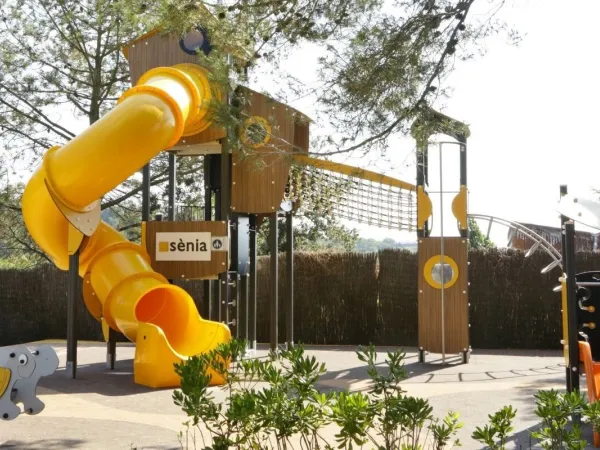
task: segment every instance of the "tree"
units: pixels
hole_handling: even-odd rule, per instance
[[[314,141],[313,151],[324,154],[385,149],[387,138],[395,132],[406,132],[407,126],[420,110],[445,92],[440,83],[452,69],[451,58],[468,59],[473,49],[469,46],[500,27],[490,20],[505,0],[495,0],[495,9],[478,21],[471,19],[470,12],[476,0],[397,0],[391,9],[381,0],[233,0],[226,2],[196,2],[188,0],[121,1],[111,0],[6,0],[0,18],[0,138],[13,157],[31,166],[40,164],[39,157],[50,145],[66,143],[78,131],[62,119],[61,114],[72,114],[92,125],[110,107],[129,83],[126,63],[120,51],[122,44],[156,26],[166,33],[184,33],[201,24],[209,36],[213,50],[208,56],[198,55],[198,63],[211,69],[211,80],[236,99],[238,103],[215,105],[214,120],[228,129],[232,150],[242,153],[248,151],[235,132],[244,118],[241,112],[246,100],[235,94],[238,84],[246,84],[261,70],[272,68],[271,73],[293,87],[287,93],[303,95],[314,94],[318,105],[342,138],[329,135]],[[301,86],[295,78],[281,71],[277,61],[304,43],[318,43],[326,52],[320,60],[320,84],[316,87]],[[103,199],[103,209],[110,209],[120,229],[134,228],[139,216],[140,174],[130,178]],[[179,178],[191,175],[184,183],[189,192],[202,192],[199,159],[183,160]],[[166,154],[153,160],[152,183],[158,187],[166,178]],[[163,197],[159,189],[154,189],[153,210],[160,210]],[[285,102],[285,92],[270,93]]]
[[[49,262],[48,257],[41,251],[37,248],[26,229],[21,212],[20,207],[12,206],[18,203],[23,187],[20,183],[14,186],[8,185],[0,191],[0,268],[8,267],[25,268],[33,266],[43,262]]]
[[[279,91],[269,93],[284,101],[312,95],[319,113],[318,122],[334,130],[313,141],[312,151],[322,154],[381,151],[386,150],[388,138],[395,133],[406,133],[409,126],[425,106],[430,106],[449,92],[443,81],[453,69],[456,61],[469,59],[480,49],[479,44],[490,34],[504,31],[517,43],[520,36],[495,18],[506,0],[397,0],[392,3],[384,0],[235,0],[220,2],[191,3],[187,0],[155,3],[152,16],[165,32],[183,33],[200,24],[205,28],[216,51],[204,60],[224,85],[233,71],[223,62],[228,51],[241,56],[244,62],[236,67],[237,73],[229,88],[232,92],[238,83],[246,83],[254,77],[267,74],[277,80],[272,86],[282,86]],[[305,85],[295,76],[282,71],[279,60],[306,43],[318,44],[323,51],[319,59],[318,82]],[[234,127],[240,124],[238,108],[224,108],[220,117],[221,122]],[[245,151],[244,145],[237,141],[232,144],[237,151]],[[472,15],[475,3],[481,4],[483,9]]]
[[[469,237],[469,248],[472,249],[493,248],[495,245],[487,236],[483,234],[479,227],[478,223],[473,219],[468,219]]]
[[[41,162],[41,156],[51,145],[63,145],[76,135],[79,129],[91,125],[115,105],[116,100],[130,85],[128,64],[121,51],[123,45],[146,30],[144,8],[137,1],[123,2],[108,0],[81,1],[69,0],[6,0],[0,15],[0,140],[4,148],[4,167],[37,167]],[[136,174],[102,198],[103,217],[110,216],[117,229],[127,230],[130,238],[139,237],[141,194],[141,177]],[[179,158],[177,185],[180,203],[196,202],[203,187],[201,172],[202,162],[199,158]],[[151,165],[153,192],[151,207],[153,212],[164,210],[165,197],[164,186],[167,179],[167,154],[162,154],[153,160]],[[12,195],[0,204],[0,212],[13,216],[18,209],[23,185],[10,186]],[[39,250],[32,241],[19,239],[10,244],[35,256]],[[12,226],[22,227],[22,220],[15,216]]]
[[[325,216],[318,214],[304,213],[301,217],[294,216],[294,249],[298,251],[324,251],[349,252],[354,251],[358,238],[358,232],[343,225],[338,220],[331,216]],[[260,225],[257,241],[257,251],[259,255],[265,255],[270,253],[270,222],[265,221]],[[287,230],[284,221],[280,220],[278,224],[279,240],[279,252],[285,252],[287,243]]]

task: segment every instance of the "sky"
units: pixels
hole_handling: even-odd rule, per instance
[[[505,219],[551,226],[561,226],[556,210],[560,184],[567,184],[570,193],[596,200],[593,188],[600,188],[600,153],[593,134],[600,116],[594,112],[600,98],[600,92],[597,88],[598,70],[596,29],[600,8],[598,0],[508,0],[499,16],[521,33],[524,38],[518,46],[509,45],[503,35],[486,41],[487,54],[470,62],[459,63],[446,83],[454,89],[451,98],[444,101],[444,113],[467,123],[472,131],[468,143],[468,166],[469,212],[497,216]],[[410,140],[398,139],[387,155],[391,161],[367,159],[351,160],[354,164],[414,183],[416,170],[411,163],[407,168],[404,161],[413,162],[414,143]],[[314,48],[295,53],[287,64],[309,80],[314,79]],[[415,239],[415,235],[348,224],[360,230],[363,237],[388,237],[410,241]],[[493,225],[491,237],[499,245],[505,245],[508,229],[499,225]],[[444,178],[454,178],[458,167],[450,158],[444,158]],[[310,99],[293,105],[310,116]],[[487,0],[479,0],[476,4],[488,8]],[[452,221],[445,221],[448,226],[456,228]],[[487,228],[487,222],[481,222],[480,226]],[[432,146],[431,153],[438,152]]]
[[[600,117],[594,111],[600,100],[600,91],[597,87],[598,70],[596,29],[600,8],[600,0],[508,0],[498,16],[525,36],[519,46],[510,46],[503,36],[486,40],[487,54],[472,61],[460,63],[446,83],[454,89],[451,98],[444,101],[442,112],[469,124],[471,132],[468,147],[469,212],[496,216],[506,219],[552,226],[560,226],[556,208],[560,184],[568,184],[569,192],[593,199],[598,198],[591,189],[600,187],[600,158],[593,132]],[[386,158],[372,157],[348,160],[344,155],[339,160],[415,183],[414,142],[410,139],[392,139]],[[288,61],[282,61],[281,66],[291,70],[301,79],[309,82],[315,79],[317,53],[313,47],[307,47],[294,53]],[[404,241],[415,241],[415,234],[384,230],[348,223],[360,231],[362,236],[380,239],[388,237]],[[452,161],[452,151],[448,150],[449,156],[444,158],[444,180],[456,179],[458,163]],[[508,229],[495,224],[490,237],[499,245],[505,245]],[[314,99],[306,98],[290,104],[310,116]],[[445,228],[456,230],[455,222],[447,219]],[[488,7],[488,0],[477,0],[479,7]],[[263,85],[269,88],[269,80],[263,80]],[[440,209],[434,200],[434,211]]]

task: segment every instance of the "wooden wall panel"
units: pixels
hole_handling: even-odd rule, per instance
[[[135,85],[144,73],[153,68],[165,66],[168,67],[183,63],[187,63],[198,64],[198,56],[189,54],[183,51],[179,44],[179,38],[174,35],[162,35],[158,33],[154,33],[140,39],[131,44],[127,49],[130,71],[131,85]],[[192,136],[183,137],[176,145],[185,145],[202,143],[214,141],[222,138],[226,136],[225,130],[221,127],[211,126],[207,130]]]
[[[255,149],[242,157],[234,154],[232,169],[232,190],[231,195],[233,211],[247,213],[270,213],[278,209],[283,198],[292,161],[287,155],[293,151],[295,120],[294,116],[295,110],[261,94],[247,89],[250,100],[246,115],[263,117],[272,125],[271,137],[268,143],[263,147]]]
[[[459,237],[446,237],[444,241],[444,254],[452,258],[457,264],[459,271],[458,279],[454,285],[444,289],[444,316],[445,352],[451,354],[457,354],[469,347],[468,287],[468,241]],[[418,315],[418,334],[419,346],[432,353],[442,353],[442,315],[441,290],[430,286],[425,279],[423,271],[424,266],[428,259],[440,253],[440,237],[431,237],[429,238],[419,238],[418,251],[419,266],[418,281],[419,288]]]
[[[309,149],[309,123],[296,123],[294,131],[294,144],[296,152],[304,153],[308,153]]]
[[[223,221],[178,221],[174,222],[162,221],[151,221],[146,223],[145,240],[146,248],[151,259],[151,263],[154,270],[168,278],[173,279],[212,279],[217,278],[218,274],[226,272],[229,265],[229,251],[217,252],[213,251],[211,254],[211,261],[155,261],[156,237],[156,232],[210,232],[212,236],[229,236],[227,223]]]

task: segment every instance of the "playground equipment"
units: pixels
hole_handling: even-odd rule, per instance
[[[424,362],[426,352],[441,353],[443,362],[447,353],[462,354],[463,363],[468,363],[470,351],[469,339],[468,286],[468,244],[467,197],[467,139],[470,133],[466,125],[436,111],[427,109],[412,126],[412,134],[417,143],[417,214],[419,306],[418,310],[419,324],[419,361]],[[452,192],[445,190],[443,179],[443,145],[458,145],[460,149],[460,181],[456,191]],[[430,178],[428,161],[429,157],[429,141],[430,135],[442,133],[454,138],[456,142],[439,142],[439,192],[429,192],[427,188]],[[444,236],[444,194],[455,193],[452,203],[452,212],[458,224],[458,236]],[[429,224],[433,212],[430,194],[438,194],[440,199],[440,221],[439,236],[433,236]]]
[[[78,272],[88,286],[86,303],[107,331],[108,327],[119,331],[136,344],[134,374],[136,382],[153,387],[174,386],[179,382],[172,364],[192,355],[208,351],[231,338],[227,325],[201,319],[190,295],[179,287],[168,283],[165,277],[152,269],[151,260],[143,247],[127,241],[122,235],[100,220],[100,198],[121,183],[159,152],[176,144],[181,138],[210,123],[205,102],[208,83],[206,75],[198,66],[178,65],[173,67],[157,68],[145,72],[136,85],[123,94],[115,107],[98,121],[62,147],[53,147],[46,154],[42,165],[34,174],[26,186],[22,200],[23,217],[31,236],[59,268]],[[213,383],[222,381],[215,375]]]
[[[598,318],[600,303],[600,271],[575,272],[575,223],[578,222],[587,226],[600,230],[600,203],[567,194],[567,186],[563,185],[560,189],[560,199],[557,209],[560,213],[563,233],[562,240],[562,263],[563,273],[559,279],[560,283],[553,291],[561,293],[563,335],[561,340],[566,366],[566,387],[569,392],[580,391],[580,371],[582,367],[586,377],[588,402],[597,402],[600,397],[600,365],[597,361],[600,357],[600,333],[598,329]],[[600,447],[600,430],[594,430],[594,447]]]
[[[129,44],[122,50],[129,62],[133,87],[123,94],[114,108],[94,124],[63,146],[51,148],[27,185],[22,200],[23,217],[30,235],[60,269],[69,271],[67,350],[67,371],[72,378],[76,376],[75,308],[81,297],[91,315],[101,322],[107,345],[107,365],[114,369],[117,331],[135,343],[134,378],[136,383],[152,387],[172,387],[180,385],[172,364],[208,351],[232,338],[250,335],[255,346],[255,328],[247,333],[248,314],[255,313],[249,324],[256,323],[255,309],[247,307],[255,297],[256,227],[259,220],[268,217],[274,225],[283,211],[288,218],[290,232],[292,209],[284,198],[292,162],[281,155],[308,150],[308,120],[296,110],[247,88],[238,88],[236,95],[249,101],[240,110],[241,129],[226,129],[213,123],[212,100],[230,102],[209,80],[207,70],[196,64],[199,52],[209,53],[211,49],[203,30],[192,30],[193,39],[164,36],[152,31]],[[100,198],[141,168],[142,172],[142,245],[133,243],[100,219]],[[174,190],[176,156],[204,156],[206,188],[204,220],[175,221]],[[169,151],[169,220],[150,220],[149,196],[150,180],[149,161],[162,151]],[[205,279],[204,314],[198,312],[191,295],[172,282],[177,279]],[[236,133],[254,152],[254,159],[231,154],[229,137]],[[278,284],[275,275],[272,286],[272,343],[277,341]],[[212,372],[212,384],[223,383],[221,377]],[[267,170],[256,170],[256,159],[267,166]],[[78,277],[83,277],[83,291],[79,292]],[[273,268],[277,274],[277,258],[273,258]],[[293,339],[288,325],[288,343]],[[273,248],[278,248],[275,232]]]
[[[563,234],[562,244],[563,248],[563,273],[559,280],[561,284],[553,290],[561,293],[563,325],[563,336],[561,342],[563,346],[565,360],[567,367],[567,389],[571,391],[579,389],[579,363],[586,360],[587,356],[580,354],[580,341],[587,342],[586,353],[589,347],[589,357],[593,360],[600,358],[600,331],[597,326],[600,303],[600,271],[575,272],[575,223],[578,222],[587,226],[600,230],[600,204],[586,199],[569,195],[566,186],[561,186],[559,203],[557,208],[561,215]],[[587,368],[592,367],[587,363],[586,368],[586,374],[589,378],[594,376],[593,372],[587,373]]]
[[[39,414],[45,407],[44,403],[37,398],[36,391],[37,385],[41,377],[51,375],[57,369],[59,361],[55,351],[51,345],[43,345],[31,350],[25,345],[0,348],[0,415],[3,420],[13,420],[23,413],[30,415]],[[17,406],[18,402],[23,405],[23,410]]]
[[[232,95],[225,95],[211,82],[206,69],[198,65],[198,53],[211,53],[209,38],[200,27],[186,36],[163,35],[154,30],[123,47],[123,53],[128,61],[133,87],[124,93],[110,112],[62,147],[52,147],[28,183],[22,199],[23,218],[32,237],[60,269],[69,271],[67,350],[67,373],[74,379],[77,367],[77,338],[75,334],[75,309],[81,297],[91,315],[100,321],[107,344],[107,366],[114,369],[117,331],[135,343],[134,382],[151,387],[174,387],[180,385],[172,364],[212,349],[234,336],[249,341],[249,353],[256,348],[256,234],[262,220],[270,220],[270,249],[278,251],[278,218],[285,216],[287,223],[287,300],[285,304],[286,344],[293,344],[293,215],[301,205],[318,211],[321,206],[343,218],[390,229],[417,231],[419,246],[419,333],[420,361],[425,361],[425,352],[460,353],[465,364],[469,360],[468,285],[468,233],[466,147],[469,130],[464,124],[426,107],[411,129],[418,147],[417,185],[362,169],[308,157],[310,119],[293,108],[243,86]],[[442,145],[460,146],[460,181],[452,201],[452,212],[457,222],[458,236],[445,236],[443,224],[439,236],[432,235],[430,226],[433,215],[431,195],[451,194],[441,186],[439,192],[429,191],[429,136],[442,133],[457,141],[439,143],[441,169]],[[100,198],[140,169],[142,173],[142,245],[133,243],[100,219]],[[177,156],[203,157],[205,200],[202,210],[185,210],[176,215],[175,190]],[[150,161],[162,151],[168,152],[168,213],[166,219],[150,217]],[[271,257],[270,342],[272,351],[279,347],[279,311],[278,257]],[[238,110],[240,127],[222,127],[213,122],[213,101],[227,102]],[[195,278],[204,281],[203,311],[198,311],[191,296],[174,281]],[[245,158],[231,151],[231,138],[239,138],[250,150]],[[344,193],[333,202],[325,198],[326,187]],[[224,381],[213,372],[212,384]],[[81,292],[77,278],[84,278]]]

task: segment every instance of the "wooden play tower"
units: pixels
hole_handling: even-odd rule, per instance
[[[418,247],[418,330],[419,360],[424,363],[426,352],[441,354],[443,362],[447,354],[462,354],[463,363],[468,363],[470,351],[469,336],[468,259],[469,237],[467,211],[467,139],[470,131],[466,125],[431,109],[426,109],[419,119],[413,124],[412,133],[417,143],[417,225]],[[442,171],[443,148],[452,145],[459,145],[460,183],[451,191],[445,190]],[[438,174],[429,174],[429,163],[430,137],[435,134],[443,134],[453,138],[457,141],[438,142],[440,164]],[[458,236],[444,236],[444,228],[443,205],[451,198],[451,210],[458,227]],[[430,195],[439,195],[440,213],[436,220],[440,220],[439,235],[432,235],[429,222],[436,213],[433,209]],[[431,176],[439,176],[440,183],[438,192],[428,192],[427,188]]]
[[[204,279],[204,297],[202,316],[208,319],[227,323],[234,337],[248,339],[252,346],[256,346],[256,235],[258,224],[267,218],[275,226],[280,216],[286,217],[291,230],[293,209],[285,198],[293,154],[308,153],[310,119],[297,110],[249,88],[240,86],[236,89],[235,96],[243,99],[238,119],[242,126],[232,131],[250,151],[242,157],[236,152],[232,152],[228,130],[208,121],[199,125],[195,133],[183,137],[169,150],[169,200],[167,220],[152,220],[149,211],[149,165],[143,169],[143,241],[151,257],[154,269],[173,279]],[[209,40],[203,29],[199,27],[182,36],[163,34],[156,30],[146,34],[125,46],[123,52],[129,63],[132,85],[136,83],[143,74],[154,67],[170,67],[185,64],[197,65],[199,53],[209,54],[212,50]],[[193,261],[182,262],[156,261],[154,248],[156,232],[209,232],[228,244],[215,253],[211,261],[203,264]],[[203,220],[182,220],[175,215],[174,181],[177,163],[175,158],[183,156],[202,157],[204,162],[205,200]],[[278,288],[276,274],[271,285],[271,320],[277,322]],[[293,341],[291,321],[293,298],[290,290],[286,307],[287,341]],[[216,98],[229,103],[234,102],[210,86],[205,86],[206,101]],[[290,240],[288,248],[288,270],[293,270],[292,258],[293,250]],[[277,323],[272,323],[272,345],[277,346]],[[277,258],[273,258],[273,271],[277,272]],[[276,240],[270,244],[278,247]],[[277,232],[271,238],[277,240]]]

